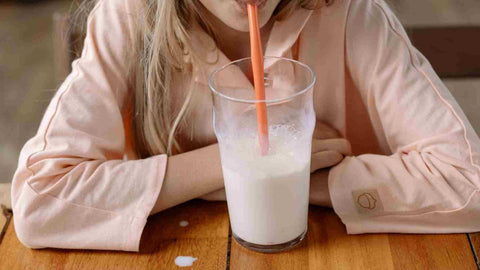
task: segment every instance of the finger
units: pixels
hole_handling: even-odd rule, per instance
[[[311,164],[311,172],[313,172],[317,170],[330,167],[335,165],[342,161],[344,157],[343,155],[335,151],[322,151],[324,152],[320,152],[313,154],[312,153]]]
[[[351,146],[349,141],[345,139],[341,138],[336,138],[338,139],[333,139],[321,140],[313,139],[312,142],[312,153],[315,153],[325,151],[335,151],[342,154],[346,156],[352,155]]]
[[[320,121],[317,121],[315,127],[313,135],[313,138],[318,139],[328,139],[339,138],[340,136],[338,132],[333,128],[326,124]]]

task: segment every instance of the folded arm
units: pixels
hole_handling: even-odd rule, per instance
[[[375,155],[364,155],[346,158],[332,170],[329,176],[329,187],[334,209],[346,225],[349,233],[387,232],[430,233],[463,232],[480,230],[480,177],[478,164],[480,141],[460,108],[423,55],[413,47],[401,25],[383,0],[351,1],[347,24],[346,45],[347,66],[367,108],[378,136],[383,136],[393,154],[389,156]]]
[[[149,215],[223,187],[218,150],[215,145],[173,157],[160,155],[138,160],[124,160],[126,148],[124,114],[129,112],[125,105],[130,103],[128,91],[128,66],[125,57],[133,36],[131,26],[134,14],[130,1],[105,0],[98,3],[89,18],[84,48],[81,58],[74,62],[72,72],[62,85],[48,107],[36,135],[26,143],[20,154],[19,164],[13,180],[12,191],[12,203],[16,233],[21,242],[32,248],[53,247],[57,248],[102,249],[137,251],[144,226]]]

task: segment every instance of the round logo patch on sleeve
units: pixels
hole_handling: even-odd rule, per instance
[[[374,213],[378,213],[383,211],[383,206],[378,193],[376,189],[366,189],[364,190],[356,190],[352,191],[353,201],[355,205],[358,212],[363,214]]]

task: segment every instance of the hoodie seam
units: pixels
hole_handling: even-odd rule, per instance
[[[382,13],[385,17],[392,32],[396,34],[402,41],[407,48],[410,58],[410,63],[415,69],[418,72],[426,79],[430,86],[434,91],[434,93],[438,96],[441,101],[450,111],[459,123],[463,131],[464,139],[467,146],[469,157],[470,164],[474,167],[480,170],[479,166],[473,162],[472,148],[470,142],[467,137],[467,130],[465,125],[452,106],[449,102],[444,99],[435,85],[430,78],[426,75],[424,71],[417,66],[413,60],[414,56],[412,49],[408,42],[403,35],[402,35],[394,28],[390,19],[383,7],[375,0],[373,0],[374,4],[380,9]]]

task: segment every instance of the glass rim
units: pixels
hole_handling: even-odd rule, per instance
[[[283,57],[271,56],[264,56],[264,60],[267,59],[276,59],[289,61],[299,65],[307,69],[307,70],[312,76],[310,84],[303,89],[289,96],[281,98],[273,99],[265,99],[261,100],[253,99],[245,99],[235,98],[222,93],[217,90],[213,85],[213,77],[219,72],[223,70],[229,66],[233,65],[239,62],[251,59],[251,57],[247,57],[232,61],[220,67],[213,71],[209,77],[209,87],[213,93],[221,97],[231,101],[242,103],[252,104],[261,103],[266,103],[268,104],[281,102],[292,99],[305,93],[312,89],[316,81],[316,77],[314,72],[308,65],[303,63],[296,60],[291,59]]]

